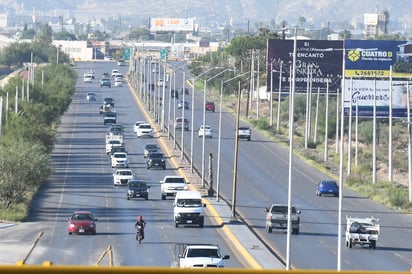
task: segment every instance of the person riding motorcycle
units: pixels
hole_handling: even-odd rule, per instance
[[[140,215],[138,215],[137,218],[137,220],[135,224],[136,231],[139,230],[140,230],[142,241],[144,238],[144,228],[146,224],[146,222],[144,221],[142,216]]]

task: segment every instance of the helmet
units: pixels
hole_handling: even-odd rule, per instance
[[[139,221],[139,222],[143,220],[142,216],[140,215],[137,216],[137,221]]]

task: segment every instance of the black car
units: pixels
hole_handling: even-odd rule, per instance
[[[171,97],[174,98],[178,99],[179,97],[179,95],[178,90],[173,89],[172,91],[171,89]]]
[[[130,198],[143,198],[146,200],[148,200],[149,196],[149,192],[147,191],[150,189],[150,185],[149,187],[146,182],[138,180],[129,180],[127,184],[127,200],[130,200]]]
[[[185,95],[189,95],[189,89],[187,88],[181,88],[181,94],[183,94],[183,91]]]
[[[109,97],[105,97],[107,98],[104,98],[103,103],[103,105],[107,105],[110,104],[112,108],[113,106],[114,108],[114,99]]]
[[[109,124],[116,124],[117,119],[116,121],[117,116],[116,112],[107,112],[109,113],[105,113],[104,120],[104,125]]]
[[[165,169],[166,169],[166,160],[162,152],[155,152],[153,153],[149,153],[148,157],[147,158],[147,169],[154,167]]]

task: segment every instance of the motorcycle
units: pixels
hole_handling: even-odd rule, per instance
[[[136,240],[138,240],[139,244],[140,244],[143,239],[143,235],[144,233],[143,231],[144,227],[140,225],[136,225],[135,228],[136,226]]]

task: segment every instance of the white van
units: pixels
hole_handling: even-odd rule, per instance
[[[204,226],[204,208],[207,205],[202,203],[202,198],[200,192],[196,191],[192,191],[186,190],[188,191],[177,191],[173,205],[174,209],[174,218],[176,228],[180,224],[198,224],[200,228]]]

